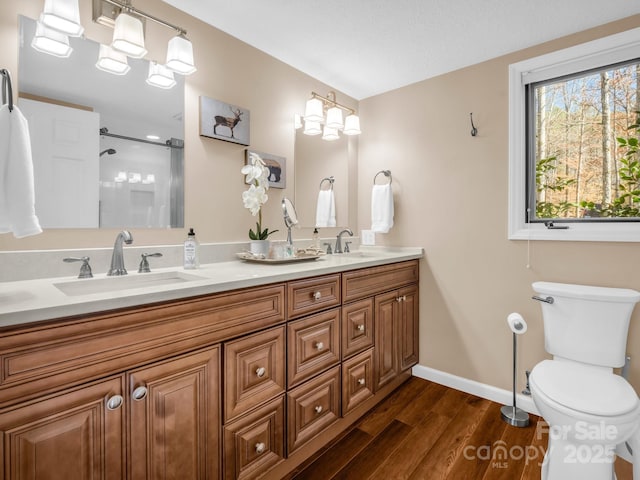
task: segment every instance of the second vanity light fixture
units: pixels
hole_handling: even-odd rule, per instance
[[[335,92],[330,91],[326,97],[323,97],[314,92],[311,93],[311,99],[307,100],[304,117],[304,128],[303,133],[310,135],[317,135],[322,133],[322,138],[329,141],[338,139],[340,130],[346,135],[357,135],[361,133],[359,118],[354,109],[344,106],[337,102]],[[303,127],[301,119],[296,119],[296,128]],[[343,111],[348,114],[343,121]]]
[[[100,45],[96,68],[117,75],[125,75],[130,69],[127,58],[143,58],[147,53],[145,46],[143,18],[150,20],[176,31],[177,35],[169,41],[165,65],[150,61],[147,84],[166,89],[176,85],[174,73],[188,75],[196,71],[192,44],[186,37],[186,30],[133,7],[130,0],[93,0],[93,17],[94,21],[114,28],[112,43],[108,45]],[[60,57],[68,57],[72,52],[68,36],[81,36],[84,30],[80,22],[78,0],[45,0],[43,11],[37,23],[36,32],[32,42],[33,49]],[[117,8],[104,8],[110,5]]]

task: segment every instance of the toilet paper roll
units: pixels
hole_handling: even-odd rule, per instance
[[[527,323],[519,313],[514,312],[508,315],[507,322],[509,327],[513,333],[518,334],[524,334],[527,330]]]

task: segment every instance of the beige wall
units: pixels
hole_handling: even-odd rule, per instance
[[[184,240],[188,227],[194,227],[201,242],[248,241],[247,230],[255,224],[255,218],[242,206],[241,193],[245,188],[240,170],[244,162],[244,146],[199,136],[199,96],[206,96],[250,109],[251,119],[251,149],[287,157],[287,190],[271,189],[269,202],[263,208],[263,225],[279,231],[274,239],[285,239],[280,203],[283,196],[294,197],[294,143],[293,114],[302,112],[312,90],[325,95],[331,88],[275,59],[181,12],[159,0],[135,0],[135,7],[186,29],[193,44],[198,72],[186,78],[185,123],[185,229],[166,230],[142,229],[132,230],[135,245],[179,244]],[[0,235],[0,251],[65,248],[110,247],[118,230],[48,230],[38,236],[17,240],[11,235]],[[43,8],[44,0],[1,0],[0,7],[0,67],[9,69],[17,86],[18,58],[17,16],[21,14],[36,19]],[[149,58],[162,61],[166,55],[166,46],[174,31],[147,21],[146,40]],[[91,0],[80,0],[81,19],[87,38],[109,44],[113,30],[91,22]],[[339,101],[350,106],[358,106],[354,100],[337,91]],[[304,230],[295,232],[301,237],[312,235]]]
[[[527,58],[638,26],[640,15],[616,23],[483,63],[361,101],[359,106],[364,128],[359,147],[359,218],[361,227],[366,225],[370,216],[369,198],[372,178],[379,169],[388,168],[392,171],[396,205],[395,227],[389,235],[377,237],[387,244],[424,246],[426,253],[421,272],[420,364],[505,389],[511,389],[511,333],[506,324],[506,316],[514,310],[523,314],[529,325],[528,333],[519,339],[521,373],[545,357],[540,306],[530,299],[532,281],[541,280],[635,288],[640,290],[640,247],[634,243],[531,242],[531,268],[527,269],[527,242],[507,240],[508,138],[508,65]],[[640,308],[636,308],[629,337],[629,350],[633,358],[631,381],[640,392]],[[479,132],[477,137],[470,137],[470,111]]]

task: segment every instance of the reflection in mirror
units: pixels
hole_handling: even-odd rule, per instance
[[[294,225],[295,227],[298,223],[298,219],[297,215],[296,210],[291,200],[285,197],[282,201],[282,205],[284,220],[284,222],[288,230],[287,238],[287,242],[290,246],[293,244],[292,240],[291,229]]]
[[[356,221],[350,218],[350,210],[355,201],[349,197],[355,196],[355,188],[350,187],[355,180],[353,172],[355,161],[355,152],[357,141],[356,137],[342,136],[334,141],[326,141],[317,136],[305,135],[301,130],[296,130],[295,139],[295,200],[300,226],[311,228],[315,227],[319,192],[327,189],[327,182],[322,179],[333,177],[333,185],[336,227],[348,227],[350,221]]]
[[[166,90],[146,84],[149,65],[147,60],[127,59],[131,68],[127,75],[119,76],[98,70],[95,66],[98,57],[99,43],[81,38],[69,38],[73,51],[69,58],[59,58],[37,51],[30,46],[35,30],[35,20],[20,16],[18,105],[29,121],[34,168],[36,212],[44,228],[97,228],[148,227],[159,228],[184,226],[183,136],[184,78],[176,74],[176,86]]]

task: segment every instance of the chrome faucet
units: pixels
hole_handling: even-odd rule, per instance
[[[349,236],[353,236],[353,232],[349,229],[347,228],[338,233],[334,250],[334,253],[339,254],[339,253],[343,253],[342,244],[342,235],[346,232]]]
[[[124,265],[123,252],[123,241],[127,244],[131,244],[133,240],[131,233],[127,230],[123,230],[118,234],[116,238],[112,255],[111,264],[110,268],[107,274],[109,276],[114,276],[127,275],[127,271]]]

